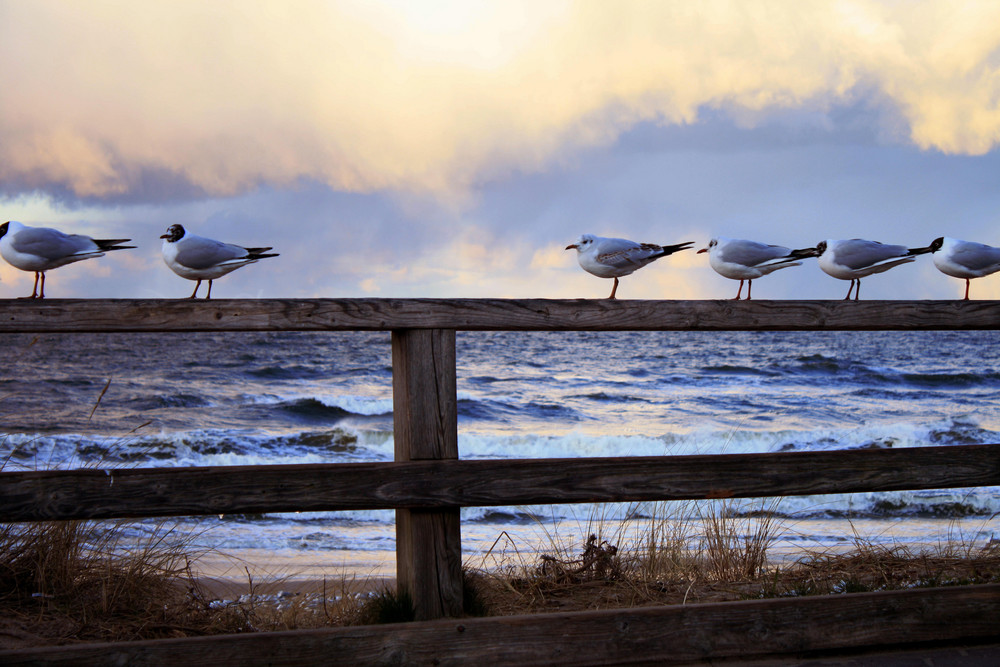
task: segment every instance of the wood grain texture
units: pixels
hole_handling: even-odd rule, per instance
[[[405,462],[328,464],[10,472],[0,473],[0,521],[203,515],[301,511],[363,510],[400,508],[425,509],[595,502],[614,502],[774,496],[948,488],[1000,485],[1000,444],[916,448],[760,454],[564,459],[415,461]]]
[[[934,642],[961,640],[970,643],[996,641],[1000,624],[1000,585],[976,586],[649,608],[436,621],[405,624],[79,646],[0,652],[0,662],[6,665],[126,664],[130,666],[216,664],[291,666],[310,664],[380,665],[518,665],[584,666],[637,664],[678,665],[699,661],[813,655],[820,651],[904,646],[911,649]]]
[[[456,336],[454,330],[409,329],[392,331],[394,449],[396,462],[431,460],[455,461],[458,457],[456,364]],[[403,508],[396,511],[396,577],[398,588],[412,597],[416,619],[421,620],[461,615],[463,602],[461,560],[461,537],[459,507],[453,506],[432,510]]]
[[[395,460],[458,459],[457,416],[456,335],[454,330],[410,330],[393,330],[392,337],[393,425]]]
[[[1000,301],[723,301],[488,299],[358,299],[174,300],[9,300],[0,301],[0,333],[85,332],[234,331],[320,331],[422,329],[484,330],[803,330],[971,330],[1000,328]]]
[[[412,600],[415,620],[421,620],[463,616],[463,579],[462,572],[460,514],[458,508],[445,508],[438,510],[403,509],[396,512],[396,581],[398,589],[409,593]]]

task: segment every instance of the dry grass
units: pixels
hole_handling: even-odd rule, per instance
[[[925,553],[912,554],[902,547],[879,554],[857,552],[809,556],[781,570],[764,571],[755,576],[730,579],[713,579],[710,570],[699,576],[666,580],[580,578],[574,581],[557,580],[535,572],[512,578],[489,573],[479,579],[480,595],[493,614],[500,615],[728,601],[774,597],[835,594],[905,589],[916,587],[994,583],[1000,582],[1000,550],[983,550],[968,557],[942,556]]]
[[[194,568],[198,555],[164,523],[137,537],[136,526],[122,522],[72,521],[0,525],[0,648],[66,644],[84,641],[121,641],[284,630],[358,624],[366,621],[366,585],[344,576],[333,582],[313,582],[314,587],[286,587],[282,578],[255,580],[248,571],[245,582],[227,582],[223,591],[217,582],[199,578]]]
[[[1000,582],[1000,547],[986,546],[962,556],[932,551],[913,552],[904,547],[867,546],[842,554],[818,554],[805,557],[770,581],[763,583],[758,597],[816,595],[908,589],[912,588],[991,583]]]
[[[1000,582],[1000,543],[974,544],[957,533],[937,548],[916,552],[902,546],[883,547],[854,533],[854,548],[846,553],[806,552],[799,560],[780,566],[771,564],[767,547],[786,528],[776,513],[776,502],[768,500],[752,504],[735,501],[683,505],[675,516],[654,518],[631,543],[602,539],[600,532],[593,532],[572,547],[560,544],[534,562],[526,562],[512,537],[505,535],[493,546],[492,561],[474,581],[486,606],[496,615],[725,601],[787,596],[833,594],[933,586]]]
[[[191,621],[184,590],[177,584],[189,570],[188,557],[180,546],[167,546],[170,529],[162,525],[136,542],[126,543],[122,525],[79,521],[0,525],[0,602],[6,619],[31,619],[32,632],[42,631],[51,643],[83,639],[105,639],[109,640],[174,636],[176,628],[187,627]]]
[[[882,547],[855,535],[855,546],[848,554],[810,553],[782,568],[768,567],[767,546],[782,527],[768,502],[754,508],[721,501],[710,506],[693,504],[680,506],[680,517],[654,517],[643,531],[628,533],[626,522],[591,521],[586,539],[553,542],[548,553],[528,559],[513,537],[503,533],[491,552],[492,566],[466,571],[467,611],[476,615],[503,615],[735,600],[766,597],[833,594],[1000,581],[1000,544],[974,545],[958,538],[930,552],[913,553],[903,547]],[[0,634],[5,648],[97,641],[114,641],[285,630],[408,620],[409,602],[382,583],[381,589],[342,577],[334,582],[315,582],[311,590],[279,578],[255,579],[248,570],[244,582],[228,582],[225,592],[194,576],[194,555],[165,523],[137,538],[129,524],[106,522],[53,522],[0,526]]]
[[[707,566],[713,578],[720,580],[729,579],[752,578],[764,572],[768,564],[768,547],[781,529],[780,522],[776,519],[777,500],[760,500],[760,508],[754,508],[749,511],[741,501],[727,500],[709,505],[705,515],[706,526],[704,536]]]

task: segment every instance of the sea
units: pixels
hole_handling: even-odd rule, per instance
[[[464,459],[493,459],[714,454],[942,446],[1000,442],[1000,332],[819,332],[458,332],[457,337],[459,454]],[[54,334],[5,336],[0,386],[0,456],[5,470],[129,467],[161,467],[390,461],[393,455],[390,333],[384,332],[323,333]],[[694,534],[712,511],[744,519],[749,533],[754,517],[769,516],[780,525],[772,538],[772,557],[791,559],[862,544],[920,549],[952,545],[975,548],[997,543],[1000,487],[903,492],[838,494],[758,500],[471,508],[462,509],[463,559],[471,567],[529,566],[543,553],[577,554],[591,533],[610,543],[633,541],[656,522],[675,521]],[[393,576],[395,564],[395,513],[389,510],[194,517],[129,522],[123,529],[139,539],[164,533],[183,541],[198,557],[195,566],[214,576],[246,576],[254,572],[288,576]]]

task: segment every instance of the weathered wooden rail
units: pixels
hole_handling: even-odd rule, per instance
[[[0,522],[181,516],[277,512],[513,506],[554,504],[769,497],[1000,485],[1000,446],[966,445],[924,448],[746,454],[570,459],[410,461],[406,462],[236,466],[187,468],[88,469],[2,473],[0,487]]]
[[[235,300],[121,300],[17,300],[0,302],[0,333],[29,332],[66,332],[321,331],[434,329],[468,331],[612,331],[675,330],[698,331],[780,330],[984,330],[1000,328],[1000,301],[708,301],[493,299],[297,299]]]
[[[535,504],[770,496],[1000,485],[1000,445],[746,455],[506,461],[460,461],[457,434],[455,334],[456,330],[593,331],[651,330],[722,331],[747,330],[1000,330],[1000,301],[855,302],[352,299],[303,300],[62,300],[0,302],[0,333],[320,331],[383,330],[392,332],[395,461],[391,463],[157,469],[0,472],[0,521],[389,508],[397,510],[397,582],[413,596],[418,618],[460,617],[462,610],[460,507]],[[488,659],[505,664],[681,664],[697,660],[839,650],[849,652],[884,645],[930,641],[1000,642],[1000,586],[978,587],[811,600],[785,600],[521,618],[433,621],[392,628],[335,630],[24,651],[0,654],[3,662],[157,664],[210,660],[296,664],[335,653],[344,663],[461,664]]]

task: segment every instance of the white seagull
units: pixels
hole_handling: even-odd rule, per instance
[[[969,300],[969,288],[971,279],[989,275],[1000,270],[1000,248],[995,247],[975,242],[964,241],[946,237],[941,237],[934,240],[930,246],[935,266],[942,272],[950,276],[966,279],[966,287],[964,300]]]
[[[103,256],[106,251],[135,248],[135,246],[119,245],[132,239],[97,239],[77,234],[66,234],[56,229],[40,227],[29,227],[15,221],[9,221],[0,225],[0,255],[11,265],[21,270],[34,272],[35,277],[32,295],[26,298],[44,298],[45,272],[71,263],[91,258]]]
[[[817,244],[818,262],[821,269],[830,276],[851,282],[846,300],[850,299],[851,292],[857,282],[854,300],[858,300],[861,278],[872,274],[886,271],[896,266],[914,261],[916,255],[932,252],[931,247],[919,248],[910,248],[900,245],[889,245],[874,241],[858,239],[848,240],[826,240]]]
[[[568,245],[565,249],[576,249],[578,253],[578,262],[584,270],[598,277],[615,279],[609,299],[615,299],[620,277],[626,276],[660,258],[688,248],[695,242],[688,242],[667,246],[662,246],[650,243],[639,243],[624,239],[599,237],[589,234],[583,234],[575,244]]]
[[[189,233],[179,224],[172,224],[160,238],[164,239],[162,246],[162,256],[168,267],[178,275],[184,278],[198,281],[190,297],[194,299],[203,280],[208,280],[208,291],[205,298],[209,300],[213,281],[245,265],[254,263],[260,259],[278,256],[278,253],[267,253],[272,247],[247,248],[202,237]]]
[[[711,267],[720,275],[740,282],[737,294],[734,300],[740,300],[744,280],[748,283],[747,301],[751,299],[752,280],[761,277],[779,269],[801,265],[800,259],[815,257],[817,253],[815,248],[792,250],[786,247],[766,244],[749,240],[716,237],[710,240],[707,247],[696,251],[700,253],[708,253]]]

